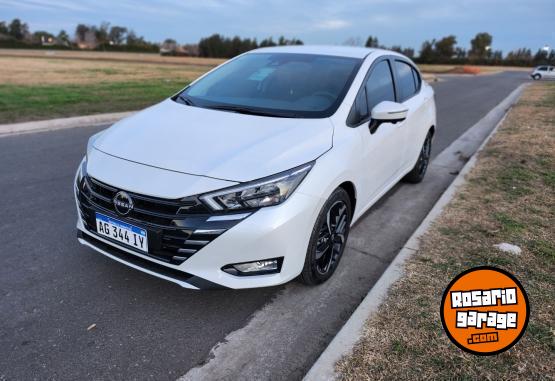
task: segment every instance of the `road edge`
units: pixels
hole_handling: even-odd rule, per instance
[[[303,381],[336,380],[340,377],[335,371],[335,365],[341,358],[350,353],[360,338],[365,324],[377,310],[387,295],[388,290],[394,282],[401,278],[404,264],[419,248],[420,237],[428,230],[430,226],[441,213],[445,207],[457,193],[459,187],[466,182],[466,176],[475,165],[479,154],[504,121],[510,108],[517,102],[527,84],[522,84],[514,90],[485,116],[473,126],[467,130],[468,134],[473,135],[475,127],[482,129],[487,128],[488,124],[482,122],[493,114],[503,113],[502,117],[488,135],[483,140],[478,148],[470,157],[457,176],[441,196],[414,232],[382,275],[344,325],[303,378]],[[445,151],[464,137],[464,135],[453,142]]]
[[[27,133],[39,132],[73,128],[85,126],[96,126],[106,124],[111,124],[135,113],[135,111],[128,111],[126,112],[109,113],[101,114],[45,120],[8,124],[0,124],[0,138],[2,137]]]

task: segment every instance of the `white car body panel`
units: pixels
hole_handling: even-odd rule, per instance
[[[196,176],[137,163],[112,156],[93,148],[88,153],[87,172],[96,179],[108,184],[117,184],[119,188],[132,192],[160,198],[175,199],[228,187],[238,183],[201,176]]]
[[[327,120],[282,118],[249,115],[182,105],[170,100],[166,100],[115,124],[95,141],[94,147],[103,152],[131,161],[178,172],[240,182],[262,178],[298,166],[315,159],[332,147],[333,126]]]
[[[370,134],[367,122],[355,128],[347,126],[346,121],[357,93],[375,59],[386,55],[409,59],[397,53],[373,49],[341,47],[295,47],[262,48],[249,54],[269,51],[324,54],[364,58],[358,72],[338,109],[331,117],[316,119],[275,118],[249,115],[192,107],[167,100],[116,124],[98,137],[89,151],[86,167],[89,175],[105,183],[126,191],[171,200],[205,193],[271,175],[315,160],[314,166],[292,195],[283,204],[259,209],[201,249],[180,265],[172,265],[108,241],[104,243],[154,263],[195,276],[224,287],[243,288],[270,286],[288,282],[301,274],[311,233],[320,210],[334,190],[343,183],[353,184],[356,202],[351,223],[355,223],[374,203],[412,169],[417,160],[422,145],[430,129],[436,127],[436,113],[432,87],[423,82],[419,92],[402,104],[408,108],[407,120],[396,124],[383,123],[375,134]],[[227,264],[255,261],[275,257],[284,257],[281,273],[242,277],[229,274],[220,269]],[[188,288],[199,288],[192,285],[118,259],[102,248],[95,248],[99,252],[128,265]],[[87,230],[80,216],[76,227],[83,233],[99,238]],[[80,243],[95,247],[81,238]]]

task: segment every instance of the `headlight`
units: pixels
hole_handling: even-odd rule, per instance
[[[87,156],[85,156],[81,161],[78,173],[78,183],[80,183],[83,177],[85,177],[87,173],[86,169],[87,161]]]
[[[78,181],[80,182],[82,178],[86,176],[87,172],[86,171],[87,162],[89,153],[90,153],[93,147],[94,142],[96,141],[105,130],[103,130],[91,136],[88,140],[85,155],[81,163],[79,172],[78,177]]]
[[[280,204],[288,198],[302,181],[314,165],[314,162],[306,164],[272,176],[219,191],[202,195],[200,199],[208,205],[212,210],[217,211],[248,209],[270,206]]]
[[[94,142],[96,141],[105,130],[103,130],[93,135],[88,139],[86,151],[86,154],[87,156],[93,147]]]

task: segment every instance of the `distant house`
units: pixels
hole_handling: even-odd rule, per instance
[[[97,48],[98,44],[95,33],[93,30],[89,30],[84,33],[84,37],[83,39],[77,38],[77,45],[79,49],[87,49],[91,50]]]
[[[198,55],[198,47],[195,45],[179,45],[173,40],[167,39],[169,40],[164,41],[160,47],[160,55],[165,56],[194,56]]]
[[[44,46],[53,46],[58,45],[58,41],[56,38],[52,37],[48,37],[43,35],[42,37],[41,35],[41,45]]]

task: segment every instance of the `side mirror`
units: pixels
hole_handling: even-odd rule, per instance
[[[406,107],[399,103],[388,101],[382,101],[375,106],[371,111],[371,118],[369,126],[370,131],[372,134],[375,133],[379,126],[383,123],[397,123],[402,121],[406,119],[408,113],[408,109]]]

